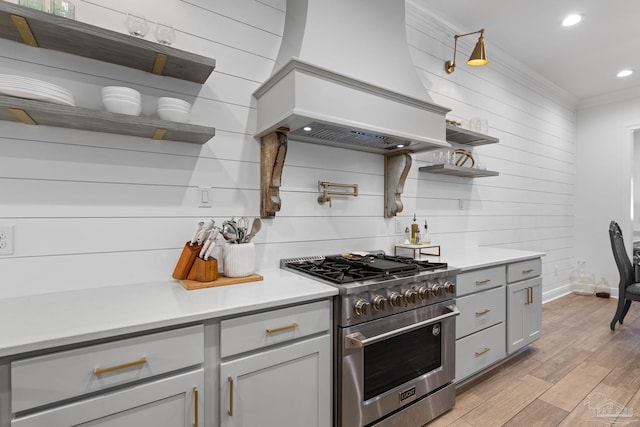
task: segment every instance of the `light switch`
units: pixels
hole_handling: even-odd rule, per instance
[[[198,188],[199,202],[199,207],[202,208],[210,208],[211,206],[211,197],[210,193],[211,189],[210,187],[200,187]]]

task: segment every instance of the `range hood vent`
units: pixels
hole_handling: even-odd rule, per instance
[[[396,0],[287,0],[285,27],[280,50],[272,76],[254,92],[257,103],[257,137],[262,137],[281,128],[290,128],[289,137],[294,140],[384,154],[407,150],[421,151],[451,146],[445,140],[445,114],[450,110],[433,103],[412,62],[406,38],[405,2]]]

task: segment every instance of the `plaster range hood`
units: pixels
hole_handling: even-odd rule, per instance
[[[451,146],[445,139],[445,114],[450,110],[433,103],[411,60],[406,37],[405,2],[398,0],[287,0],[284,33],[273,73],[254,93],[257,103],[257,128],[255,136],[262,137],[282,128],[289,129],[288,137],[294,140],[384,154],[409,151],[415,152]]]

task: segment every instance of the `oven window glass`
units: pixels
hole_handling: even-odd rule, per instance
[[[441,324],[437,323],[364,347],[364,399],[367,400],[410,380],[420,376],[441,366],[441,334],[437,333],[434,337],[433,329],[437,324],[437,331],[441,331]]]

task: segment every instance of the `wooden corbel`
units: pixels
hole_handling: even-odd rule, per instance
[[[275,131],[261,138],[261,192],[260,217],[265,218],[274,217],[281,207],[281,200],[279,194],[279,190],[281,183],[281,179],[287,148],[287,132],[290,130],[286,128],[280,128]]]
[[[389,218],[393,217],[403,210],[403,204],[401,200],[401,196],[403,192],[404,184],[412,164],[412,159],[409,152],[394,153],[385,155],[384,171],[385,175],[384,196],[384,217]]]

